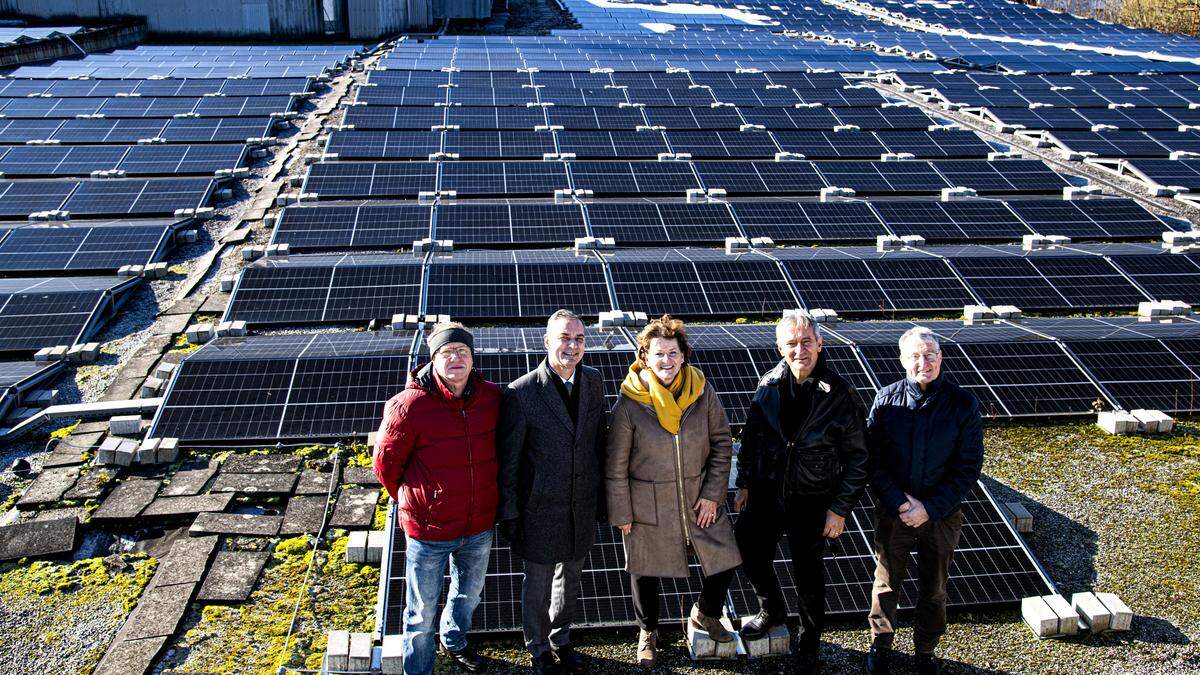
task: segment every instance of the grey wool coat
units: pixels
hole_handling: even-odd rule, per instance
[[[678,436],[678,454],[674,437],[660,425],[653,407],[622,396],[614,408],[608,439],[606,478],[609,520],[614,527],[633,523],[631,534],[624,536],[628,572],[641,576],[688,577],[688,543],[689,539],[705,576],[736,567],[742,562],[726,505],[732,457],[731,435],[726,413],[710,383],[706,383],[700,398],[684,411]],[[700,496],[718,503],[718,517],[714,524],[702,530],[697,524],[693,506]]]
[[[511,383],[506,389],[498,431],[499,476],[500,498],[497,515],[499,521],[518,519],[525,536],[512,543],[514,552],[525,560],[545,564],[582,559],[594,543],[597,520],[603,515],[603,475],[607,413],[602,375],[596,369],[581,365],[576,369],[575,386],[579,388],[577,423],[573,423],[567,408],[552,379],[553,375],[544,359],[539,367]]]

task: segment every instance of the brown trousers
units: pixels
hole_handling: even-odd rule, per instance
[[[897,622],[897,608],[913,550],[917,553],[918,597],[915,604],[914,623],[914,647],[917,654],[932,654],[946,628],[946,588],[951,560],[959,539],[963,517],[960,509],[941,520],[928,522],[917,528],[911,528],[893,515],[878,513],[875,540],[876,567],[869,620],[873,640],[890,648]]]

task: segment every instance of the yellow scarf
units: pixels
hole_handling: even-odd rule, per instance
[[[652,373],[648,377],[650,385],[648,390],[639,373],[644,369],[640,363],[636,362],[630,366],[629,371],[621,386],[621,390],[624,395],[639,403],[653,405],[660,425],[671,434],[678,434],[683,413],[702,395],[705,384],[705,377],[700,370],[690,365],[686,366],[674,379],[669,386],[664,387]]]

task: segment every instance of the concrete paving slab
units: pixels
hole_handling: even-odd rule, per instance
[[[298,495],[327,495],[330,483],[330,473],[326,472],[321,472],[311,469],[305,469],[300,476],[299,480],[294,489],[293,494]]]
[[[86,508],[81,506],[46,509],[30,514],[32,517],[26,522],[42,522],[65,518],[74,518],[78,520],[86,517]]]
[[[110,521],[137,518],[155,498],[160,482],[156,479],[130,479],[116,485],[108,496],[100,506],[93,514],[92,521]]]
[[[15,505],[17,509],[28,510],[60,501],[65,493],[75,484],[79,476],[79,467],[61,467],[46,469],[30,484]]]
[[[129,619],[118,635],[127,641],[156,637],[169,637],[176,631],[198,584],[177,584],[165,586],[150,586],[143,593]]]
[[[173,543],[169,552],[162,560],[150,584],[156,586],[162,586],[189,583],[198,583],[203,579],[213,552],[218,544],[218,536],[181,538]]]
[[[259,455],[245,455],[235,454],[227,458],[221,467],[221,472],[236,473],[294,473],[299,469],[303,459],[294,455],[277,454]]]
[[[69,448],[64,446],[60,449],[57,448],[45,456],[42,463],[43,468],[46,469],[68,466],[76,466],[84,464],[82,456],[82,449],[73,447]],[[99,437],[100,433],[95,435]]]
[[[160,497],[194,496],[200,493],[217,472],[217,467],[214,465],[209,467],[179,471],[171,478],[169,483],[162,488],[159,493]]]
[[[103,495],[110,483],[113,474],[109,471],[94,466],[87,472],[80,476],[73,487],[64,494],[64,499],[73,500],[79,500],[96,499]]]
[[[225,510],[233,499],[234,495],[230,493],[222,493],[180,497],[161,497],[157,499],[146,508],[143,515],[147,517],[168,517],[181,516],[209,512],[220,512]]]
[[[241,602],[248,598],[265,564],[270,557],[270,552],[220,551],[205,577],[197,597],[197,601],[216,602]]]
[[[35,557],[68,554],[73,550],[76,538],[77,520],[70,518],[62,518],[51,520],[20,523],[0,528],[0,561],[14,560],[25,557]]]
[[[357,488],[353,489],[343,489],[337,501],[330,523],[330,527],[348,529],[367,529],[371,527],[380,491],[372,488]]]
[[[273,516],[249,514],[219,513],[199,513],[188,532],[193,536],[209,534],[239,535],[246,536],[274,536],[278,533],[283,520],[282,516]]]
[[[290,473],[230,473],[226,471],[221,471],[210,489],[211,492],[232,492],[243,494],[274,496],[291,494],[297,480],[297,475]]]
[[[324,494],[312,496],[294,496],[290,498],[283,518],[283,522],[279,533],[283,535],[306,534],[316,534],[320,527],[328,500]]]
[[[377,487],[382,486],[376,475],[373,468],[369,467],[349,467],[343,470],[342,483],[347,485],[354,484],[366,487],[372,486]]]
[[[128,675],[132,673],[143,673],[149,670],[168,638],[164,636],[137,640],[116,640],[109,648],[94,671],[92,675]]]

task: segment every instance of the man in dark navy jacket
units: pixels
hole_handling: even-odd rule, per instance
[[[941,375],[942,355],[937,339],[929,328],[915,327],[904,333],[899,340],[900,356],[907,377],[880,390],[867,420],[867,440],[871,458],[871,483],[878,504],[875,549],[877,562],[869,619],[873,640],[867,663],[869,673],[888,673],[900,591],[907,574],[907,566],[912,550],[918,551],[918,596],[914,617],[914,643],[919,673],[938,673],[940,668],[934,652],[946,625],[946,582],[962,524],[961,503],[979,478],[983,460],[982,424],[979,401],[972,394]]]

